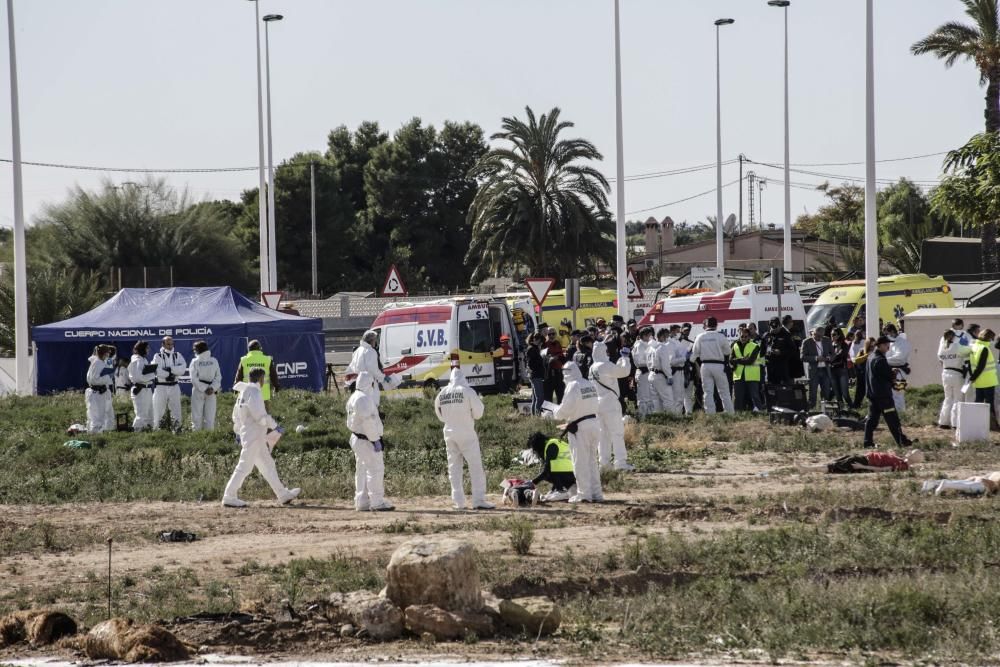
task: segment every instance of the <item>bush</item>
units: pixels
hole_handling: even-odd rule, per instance
[[[534,534],[533,528],[529,520],[522,518],[510,519],[509,527],[511,544],[516,554],[521,555],[527,555],[530,551],[533,540]]]

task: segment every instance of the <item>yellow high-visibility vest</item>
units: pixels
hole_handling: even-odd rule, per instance
[[[553,444],[557,445],[559,449],[558,457],[550,462],[550,468],[551,472],[556,473],[573,472],[573,467],[570,452],[569,444],[556,438],[551,438],[546,443],[545,450],[547,451],[549,446]]]
[[[970,358],[971,368],[975,371],[979,364],[981,357],[984,353],[987,355],[984,369],[974,382],[974,387],[978,389],[985,389],[998,386],[998,377],[995,360],[989,342],[977,340],[973,343]]]
[[[256,368],[261,368],[265,370],[264,382],[261,389],[262,397],[265,402],[271,399],[271,389],[270,372],[272,361],[272,357],[265,355],[261,350],[251,350],[240,360],[244,381],[249,382],[249,377],[250,371]]]
[[[761,379],[761,366],[755,362],[759,361],[759,357],[753,364],[734,364],[733,375],[734,380],[744,380],[750,382],[759,382]],[[741,359],[750,357],[754,351],[758,349],[758,345],[752,341],[748,341],[741,351],[739,342],[735,343],[732,348],[734,359]]]

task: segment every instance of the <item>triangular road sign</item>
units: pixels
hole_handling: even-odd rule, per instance
[[[382,292],[382,297],[397,296],[406,296],[408,293],[395,264],[392,264],[387,275]]]
[[[261,302],[266,307],[272,309],[277,310],[283,297],[283,292],[277,291],[271,292],[261,292]]]
[[[626,285],[627,297],[630,300],[640,300],[644,298],[644,294],[631,268],[628,268]]]
[[[534,298],[537,305],[541,306],[545,300],[548,294],[556,282],[554,278],[526,278],[525,283],[528,289]]]

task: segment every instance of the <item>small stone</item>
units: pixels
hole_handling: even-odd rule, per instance
[[[449,640],[460,639],[474,633],[478,637],[482,638],[491,637],[494,633],[493,621],[487,614],[480,612],[451,612],[432,605],[416,605],[405,608],[404,615],[406,628],[415,634],[422,637],[426,633],[430,633],[438,640]]]
[[[349,623],[341,625],[339,632],[340,636],[344,638],[350,638],[354,636],[356,632],[355,627],[351,624]]]
[[[423,645],[432,645],[436,643],[436,639],[434,635],[430,632],[421,632],[420,640]]]

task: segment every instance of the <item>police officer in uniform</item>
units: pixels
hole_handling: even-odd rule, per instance
[[[746,327],[740,330],[739,338],[732,348],[732,356],[735,402],[735,410],[740,411],[748,411],[752,408],[756,413],[763,410],[759,388],[761,377],[761,367],[759,363],[760,348],[750,337],[750,332]]]
[[[246,379],[253,368],[261,368],[265,370],[265,379],[261,391],[266,408],[270,413],[270,400],[273,394],[280,389],[276,369],[273,358],[263,353],[261,343],[257,340],[251,340],[248,345],[248,353],[241,358],[234,383],[242,382]]]

